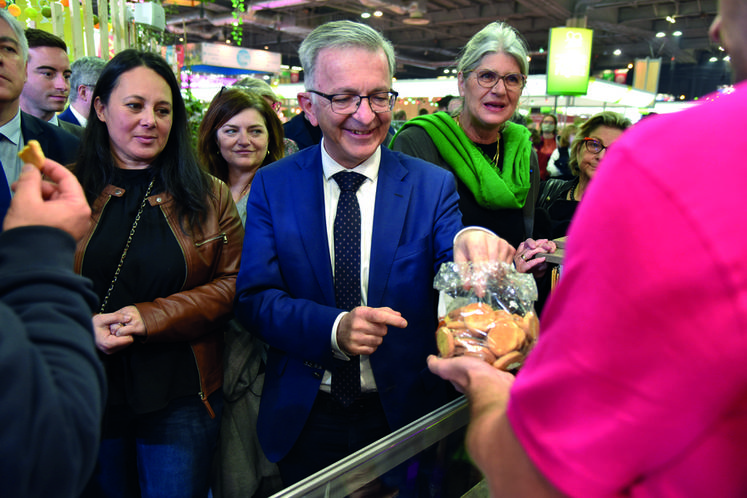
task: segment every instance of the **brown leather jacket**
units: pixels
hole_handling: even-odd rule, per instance
[[[184,233],[178,221],[173,199],[169,193],[159,193],[150,196],[148,200],[151,206],[159,206],[167,220],[182,250],[186,262],[187,276],[181,291],[164,298],[159,298],[152,302],[135,303],[146,327],[147,335],[144,339],[144,343],[182,341],[188,341],[195,357],[201,384],[200,396],[212,417],[214,413],[206,398],[222,386],[223,374],[223,332],[227,321],[232,315],[236,278],[238,274],[244,234],[244,229],[228,188],[222,181],[213,178],[215,198],[210,198],[210,207],[202,227],[202,233],[193,237]],[[102,210],[112,196],[123,196],[124,189],[108,184],[92,206],[92,221],[88,231],[78,244],[75,257],[75,271],[80,273],[86,247],[97,226]]]

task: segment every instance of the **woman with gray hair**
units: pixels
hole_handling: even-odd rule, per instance
[[[505,23],[493,22],[474,35],[464,48],[457,62],[459,93],[463,103],[452,115],[442,112],[416,117],[405,123],[390,144],[391,148],[426,160],[453,172],[457,179],[460,207],[465,225],[478,225],[490,229],[515,247],[532,235],[535,203],[539,189],[539,173],[536,153],[533,149],[528,128],[509,121],[517,108],[528,73],[527,48],[516,31]],[[543,264],[541,258],[531,263],[530,269]]]

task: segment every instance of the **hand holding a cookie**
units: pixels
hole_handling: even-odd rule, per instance
[[[388,326],[403,328],[407,327],[407,322],[400,313],[387,307],[379,308],[373,308],[362,306],[354,309],[345,315],[338,325],[337,334],[338,346],[347,354],[351,356],[363,355],[371,355],[383,341]]]
[[[67,232],[77,240],[83,236],[90,220],[91,211],[82,189],[75,176],[65,167],[50,159],[43,159],[42,170],[28,164],[24,165],[18,180],[13,184],[12,188],[15,194],[12,200],[3,224],[5,230],[23,226],[43,225],[61,229]],[[51,181],[45,181],[41,178],[43,173]]]

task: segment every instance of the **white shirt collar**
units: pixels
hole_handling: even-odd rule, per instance
[[[71,105],[70,107],[69,107],[72,113],[76,118],[79,122],[81,127],[85,128],[87,124],[87,118],[86,118]]]
[[[22,138],[21,133],[21,124],[20,107],[15,116],[4,125],[0,127],[0,134],[1,134],[14,144],[17,145],[21,142]]]
[[[377,178],[380,165],[381,155],[381,144],[371,156],[360,164],[351,169],[344,167],[335,161],[327,152],[325,148],[324,137],[321,142],[321,150],[323,171],[326,180],[330,181],[332,176],[340,171],[347,170],[359,173],[374,181]]]

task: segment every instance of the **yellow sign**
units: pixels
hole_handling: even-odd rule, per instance
[[[559,27],[550,29],[548,57],[547,82],[547,94],[552,95],[583,95],[587,93],[590,65],[593,30],[580,28]]]

